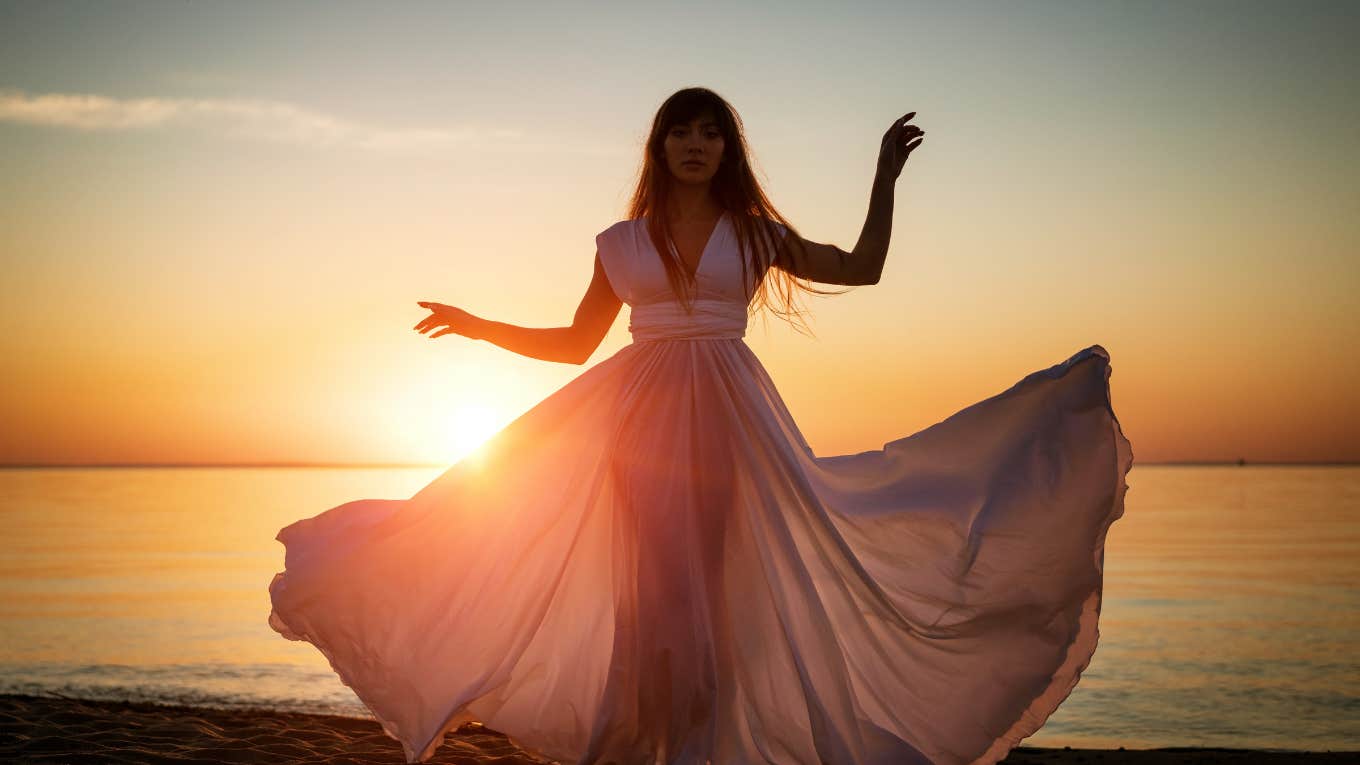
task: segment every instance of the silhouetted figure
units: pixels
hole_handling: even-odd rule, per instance
[[[416,330],[480,338],[534,358],[584,364],[626,302],[633,342],[552,394],[407,500],[356,500],[282,529],[287,568],[271,583],[271,625],[287,638],[313,642],[413,761],[429,758],[447,732],[474,718],[532,751],[568,763],[779,763],[783,765],[995,762],[1040,726],[1071,691],[1096,648],[1106,531],[1121,516],[1132,454],[1109,403],[1109,356],[1098,344],[924,430],[863,453],[820,457],[810,449],[764,368],[743,340],[750,310],[763,305],[797,323],[796,298],[812,284],[867,285],[879,282],[889,245],[894,183],[924,133],[905,114],[884,133],[863,232],[852,251],[806,240],[771,206],[751,172],[739,119],[728,103],[707,89],[690,88],[673,94],[655,115],[628,217],[599,232],[593,276],[571,326],[545,329],[514,327],[431,301]],[[855,407],[857,382],[846,378],[842,405]]]

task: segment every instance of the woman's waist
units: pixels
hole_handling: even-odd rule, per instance
[[[635,342],[664,339],[709,340],[740,339],[744,337],[747,324],[747,306],[730,300],[694,300],[689,310],[674,300],[636,305],[631,308],[629,328]]]

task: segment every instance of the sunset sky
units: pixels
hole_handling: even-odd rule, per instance
[[[774,203],[808,238],[852,248],[863,223],[880,138],[893,119],[913,109],[928,138],[898,181],[892,245],[881,284],[810,301],[816,340],[757,317],[746,334],[818,455],[866,451],[915,432],[1097,342],[1111,352],[1113,404],[1139,461],[1360,461],[1360,5],[1342,2],[914,3],[409,3],[0,3],[0,463],[447,462],[585,370],[519,357],[484,342],[416,334],[420,299],[449,303],[496,320],[541,327],[567,325],[590,279],[595,234],[623,218],[652,114],[673,90],[697,84],[715,89],[741,113],[760,178]],[[590,366],[629,342],[626,307]]]

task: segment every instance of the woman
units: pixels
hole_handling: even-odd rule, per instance
[[[795,322],[797,295],[812,283],[876,284],[888,249],[894,182],[925,134],[906,114],[884,133],[864,231],[852,252],[805,240],[771,207],[749,169],[740,121],[727,102],[709,90],[691,87],[671,95],[655,116],[629,217],[598,234],[593,278],[570,327],[534,330],[495,322],[431,301],[417,331],[477,337],[534,358],[584,364],[626,301],[634,342],[558,390],[408,500],[358,500],[282,529],[287,568],[271,582],[271,626],[290,639],[311,641],[414,761],[429,759],[447,732],[476,719],[530,751],[571,764],[993,763],[1040,726],[1069,694],[1096,648],[1106,530],[1121,515],[1132,454],[1110,405],[1108,354],[1095,345],[923,431],[860,454],[817,458],[805,442],[766,372],[742,340],[749,311],[764,304]]]

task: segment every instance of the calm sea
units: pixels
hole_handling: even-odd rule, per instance
[[[1136,466],[1130,475],[1126,514],[1109,531],[1100,647],[1076,690],[1028,745],[1101,747],[1216,746],[1326,750],[1360,750],[1360,467],[1230,467]],[[281,526],[356,498],[408,498],[444,468],[60,468],[0,470],[0,692],[54,692],[86,698],[152,700],[215,706],[250,706],[368,716],[311,645],[286,641],[267,627],[269,580],[282,566],[283,547],[272,539]]]

